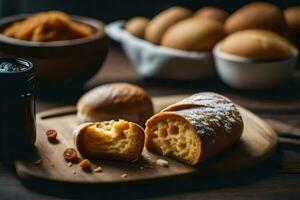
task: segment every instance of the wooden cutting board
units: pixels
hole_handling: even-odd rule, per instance
[[[124,182],[132,182],[153,180],[177,176],[181,176],[199,174],[208,175],[212,174],[227,173],[252,167],[257,164],[270,157],[276,150],[278,138],[275,132],[261,119],[246,109],[239,107],[241,113],[245,124],[242,137],[238,143],[219,155],[209,160],[199,164],[199,166],[189,166],[161,156],[154,155],[144,150],[142,158],[137,163],[130,163],[100,160],[96,161],[92,161],[93,167],[101,166],[103,169],[103,173],[88,173],[81,170],[78,164],[74,164],[69,167],[62,155],[65,149],[69,147],[74,147],[72,136],[73,129],[76,125],[76,120],[75,115],[76,111],[76,107],[65,107],[42,112],[37,115],[37,139],[36,146],[38,154],[30,159],[16,161],[16,168],[17,174],[23,179],[30,180],[54,181],[67,183],[90,184],[108,184]],[[167,105],[174,103],[183,98],[185,96],[170,96],[168,97],[157,97],[153,98],[155,110],[159,111]],[[59,142],[56,144],[49,143],[44,132],[49,129],[56,129],[59,133],[58,138]],[[159,167],[155,162],[159,157],[169,161],[169,167]],[[41,158],[41,164],[34,163]],[[126,178],[120,176],[127,174]]]

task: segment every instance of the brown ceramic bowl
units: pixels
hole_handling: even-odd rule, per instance
[[[71,40],[48,42],[35,42],[16,39],[4,36],[5,35],[0,34],[0,57],[18,57],[30,60],[34,65],[36,69],[37,78],[39,81],[50,82],[56,81],[57,82],[73,81],[82,82],[82,83],[92,77],[99,69],[105,60],[108,50],[109,44],[109,40],[104,31],[104,24],[98,20],[84,17],[75,16],[71,16],[73,20],[82,23],[87,24],[95,30],[95,33],[89,37]],[[2,32],[4,28],[17,21],[25,19],[28,15],[14,15],[16,16],[7,17],[0,19],[0,32]]]

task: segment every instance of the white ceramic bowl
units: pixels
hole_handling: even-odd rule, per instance
[[[130,60],[138,74],[145,78],[162,78],[178,80],[199,80],[207,78],[215,74],[215,70],[212,53],[208,52],[191,52],[162,47],[151,43],[133,36],[123,29],[124,21],[116,21],[106,26],[106,32],[109,36],[111,38],[121,43],[124,51]]]
[[[217,72],[222,81],[228,85],[233,88],[242,89],[269,89],[274,87],[286,81],[292,77],[294,73],[297,60],[298,52],[295,48],[294,54],[291,58],[284,60],[269,62],[259,62],[251,60],[251,59],[234,55],[223,52],[220,49],[220,43],[214,47],[213,52]]]

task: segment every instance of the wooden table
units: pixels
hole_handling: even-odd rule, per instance
[[[214,177],[194,177],[164,181],[153,183],[122,185],[115,187],[99,188],[97,193],[93,187],[93,193],[87,188],[79,188],[79,189],[60,187],[60,185],[41,185],[37,183],[23,183],[16,175],[13,168],[5,167],[0,164],[0,199],[49,199],[72,198],[139,198],[174,199],[249,199],[300,199],[300,136],[290,135],[290,137],[281,137],[278,152],[273,158],[257,167],[244,172]],[[198,82],[178,82],[158,80],[142,80],[132,69],[129,62],[118,48],[113,48],[110,52],[107,61],[101,71],[91,80],[87,83],[86,88],[90,88],[102,83],[117,81],[127,81],[142,85],[152,96],[187,93],[192,93],[200,91],[214,91],[219,92],[228,96],[238,103],[247,107],[251,110],[268,119],[270,123],[281,131],[285,135],[287,131],[298,135],[300,131],[300,78],[297,77],[292,81],[275,90],[263,92],[243,92],[230,89],[225,86],[216,78],[210,80]],[[41,95],[37,102],[37,110],[40,111],[53,107],[74,104],[80,92],[76,88],[76,92],[71,90],[54,94]]]

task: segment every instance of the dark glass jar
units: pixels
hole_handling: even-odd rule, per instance
[[[3,163],[13,163],[16,158],[26,156],[32,153],[36,137],[35,114],[35,99],[33,94],[35,87],[35,78],[34,69],[32,63],[26,60],[17,58],[0,58],[0,158]]]

